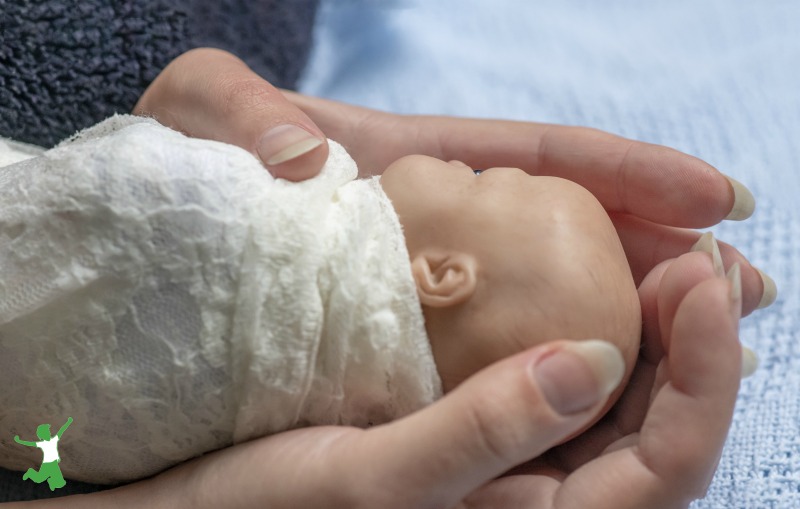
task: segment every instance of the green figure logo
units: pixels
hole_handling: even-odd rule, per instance
[[[59,440],[68,427],[74,421],[70,416],[64,425],[60,428],[55,437],[51,437],[50,430],[50,424],[42,424],[37,427],[36,434],[41,441],[35,442],[21,440],[17,434],[13,439],[21,445],[40,448],[43,453],[43,462],[38,472],[32,468],[28,469],[23,476],[23,480],[30,479],[38,484],[47,480],[51,492],[66,485],[65,481],[58,465],[60,461],[57,446]]]

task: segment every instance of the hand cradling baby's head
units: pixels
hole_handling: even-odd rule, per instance
[[[421,156],[406,156],[388,167],[380,180],[402,223],[433,354],[446,392],[471,375],[495,361],[536,345],[558,339],[605,339],[620,348],[627,365],[626,379],[631,373],[639,347],[641,320],[638,296],[623,249],[607,213],[591,193],[575,183],[555,177],[535,177],[513,168],[491,168],[477,175],[467,165]],[[619,395],[613,394],[608,405]]]

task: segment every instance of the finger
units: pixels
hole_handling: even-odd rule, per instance
[[[251,70],[244,62],[227,52],[208,48],[202,48],[187,52],[170,63],[145,92],[134,109],[135,114],[153,116],[161,123],[194,137],[209,139],[230,143],[241,147],[258,157],[274,176],[296,181],[310,178],[320,171],[328,155],[326,136],[306,114],[286,100],[283,94]]]
[[[739,382],[741,351],[738,347],[738,303],[732,302],[730,282],[716,277],[699,283],[687,294],[677,310],[669,344],[668,361],[670,380],[656,395],[637,440],[628,440],[628,446],[614,450],[590,462],[568,477],[556,494],[556,501],[566,502],[562,507],[583,507],[597,509],[653,507],[654,501],[659,501],[658,507],[687,507],[690,501],[703,495],[717,464],[731,420]],[[622,500],[618,493],[626,493]]]
[[[631,214],[658,223],[691,228],[708,227],[726,218],[743,219],[752,214],[755,205],[752,195],[743,185],[728,178],[707,163],[681,152],[661,146],[631,140],[593,129],[523,122],[424,116],[394,117],[372,115],[364,108],[352,107],[339,103],[294,95],[292,99],[330,134],[329,128],[340,125],[336,139],[346,144],[368,143],[372,147],[379,147],[383,140],[392,139],[391,146],[382,159],[377,157],[369,161],[382,169],[395,158],[418,152],[445,160],[458,159],[475,168],[503,167],[519,167],[532,174],[557,176],[577,182],[591,191],[608,210]]]
[[[656,374],[657,363],[653,364],[641,357],[638,361],[624,390],[617,402],[604,417],[590,428],[568,441],[546,452],[542,458],[546,465],[568,475],[601,455],[613,445],[625,437],[638,432],[646,415]],[[538,466],[528,471],[538,473],[543,470]]]
[[[743,218],[741,211],[751,209],[751,197],[748,191],[699,160],[664,147],[637,143],[597,131],[575,128],[561,128],[539,124],[433,117],[401,117],[341,103],[285,92],[292,102],[312,116],[332,138],[343,143],[354,156],[364,174],[379,173],[392,161],[404,155],[419,153],[436,156],[446,160],[457,159],[475,168],[498,166],[520,166],[524,169],[537,168],[535,160],[523,165],[525,151],[548,130],[559,133],[557,146],[564,152],[565,134],[573,134],[583,142],[569,158],[579,167],[591,161],[596,173],[584,167],[585,176],[581,177],[565,163],[555,166],[564,168],[564,172],[543,172],[572,179],[590,189],[611,211],[611,216],[624,247],[637,285],[657,263],[688,252],[701,235],[697,232],[667,226],[701,227],[715,224],[733,209]],[[719,243],[726,268],[738,262],[742,268],[743,296],[743,316],[771,304],[777,296],[777,287],[769,276],[751,266],[744,256],[731,246]],[[600,147],[620,147],[620,143],[635,144],[638,159],[654,158],[650,170],[627,175],[624,160],[614,169],[614,158],[605,153]],[[624,179],[627,183],[618,183],[620,196],[615,202],[613,196],[603,196],[603,188],[613,185],[615,179]],[[663,185],[676,190],[661,197],[660,189]],[[696,205],[695,209],[681,207],[680,200]],[[385,136],[386,143],[378,143],[380,136]],[[670,170],[673,163],[683,169]],[[630,199],[624,198],[629,192],[636,196]],[[619,206],[627,200],[631,206]],[[669,220],[669,214],[674,214],[676,220]],[[661,207],[669,209],[662,216]],[[602,155],[598,162],[592,158]],[[528,154],[529,159],[539,159]]]
[[[133,507],[203,507],[233,509],[261,507],[278,508],[316,507],[380,507],[370,503],[380,491],[363,483],[348,483],[345,474],[355,471],[361,472],[364,466],[352,460],[351,444],[356,443],[365,435],[364,430],[341,426],[318,426],[287,431],[217,450],[177,466],[145,482],[157,484],[152,490],[132,490],[139,503]],[[160,492],[169,497],[170,503],[155,504],[141,502]],[[105,493],[118,495],[108,503],[112,503],[129,489],[141,485],[141,481]],[[390,479],[383,486],[392,483]]]
[[[304,112],[324,131],[329,138],[335,140],[344,146],[357,163],[360,176],[364,177],[381,174],[388,165],[405,155],[420,154],[425,152],[413,150],[414,146],[408,140],[409,136],[416,136],[404,117],[340,102],[307,96],[286,90],[281,90],[287,100]]]
[[[710,255],[704,252],[692,252],[680,256],[669,265],[662,276],[658,290],[657,309],[657,315],[650,318],[658,324],[659,333],[655,331],[650,331],[654,337],[660,337],[662,348],[666,351],[668,347],[667,341],[671,336],[675,316],[679,306],[691,289],[703,281],[711,279],[724,277],[724,273],[717,273]]]
[[[423,506],[449,507],[486,482],[512,467],[540,454],[579,429],[592,419],[622,379],[625,370],[622,355],[610,343],[595,341],[555,341],[500,361],[469,379],[439,402],[404,419],[367,432],[370,437],[354,454],[375,465],[365,469],[376,478],[363,481],[379,483],[386,479],[403,479],[411,489],[403,492],[405,507]],[[378,449],[392,452],[375,459],[374,451]]]
[[[693,495],[702,495],[713,473],[731,421],[741,373],[741,351],[738,340],[738,326],[740,303],[732,289],[735,285],[723,279],[715,278],[695,286],[683,300],[676,311],[668,351],[668,361],[670,380],[657,395],[643,427],[639,449],[643,460],[651,470],[664,480],[685,482]]]
[[[582,464],[608,448],[611,444],[627,435],[637,432],[641,427],[647,413],[658,368],[664,356],[664,352],[659,315],[659,291],[664,275],[675,260],[665,260],[651,270],[638,288],[642,317],[642,336],[639,357],[629,382],[620,398],[604,419],[588,435],[594,435],[591,440],[595,454],[578,464],[573,464],[573,469]],[[696,284],[704,278],[692,279],[688,275],[687,284]]]
[[[604,417],[593,426],[568,442],[549,451],[546,455],[548,463],[565,472],[571,472],[600,455],[607,447],[627,434],[639,429],[646,414],[657,365],[663,357],[663,350],[658,322],[658,290],[662,276],[673,260],[667,260],[655,267],[646,277],[638,289],[640,299],[642,318],[642,342],[637,363],[625,388],[619,399]]]
[[[663,357],[664,351],[660,329],[658,295],[663,275],[675,260],[671,259],[660,263],[649,272],[639,286],[638,291],[642,315],[642,340],[640,356],[653,365],[657,365]]]
[[[639,295],[642,308],[643,324],[641,358],[652,367],[651,374],[654,378],[650,384],[654,394],[665,382],[669,374],[666,364],[662,363],[664,354],[668,349],[674,321],[678,307],[692,289],[702,282],[714,278],[724,277],[723,269],[717,266],[711,253],[699,251],[686,253],[675,259],[661,262],[646,278],[639,288]],[[644,417],[644,409],[649,405],[650,397],[632,404],[623,400],[615,413],[616,423],[621,429],[630,432],[638,430]],[[636,405],[642,408],[637,411]]]
[[[698,245],[700,249],[695,252],[684,254],[671,264],[662,278],[658,290],[658,316],[652,319],[650,324],[657,323],[661,338],[670,338],[675,314],[679,305],[687,293],[702,280],[725,276],[720,262],[713,260],[719,257],[719,251],[715,246],[716,242],[710,234],[706,234]],[[757,358],[754,352],[743,347],[743,366],[742,377],[749,376],[757,368]],[[726,277],[740,279],[740,267],[736,264],[728,270]]]
[[[474,509],[514,509],[518,508],[523,509],[552,507],[552,500],[560,485],[560,481],[545,474],[531,473],[523,473],[525,474],[505,476],[488,483],[469,495],[464,501],[463,507]]]
[[[646,277],[638,289],[642,313],[642,341],[639,359],[629,382],[619,400],[604,418],[589,430],[548,454],[550,460],[567,472],[573,471],[600,454],[625,436],[640,430],[648,411],[654,388],[660,388],[664,381],[657,381],[657,375],[664,377],[666,373],[664,369],[659,370],[678,307],[690,290],[703,281],[717,277],[710,254],[701,252],[685,253],[675,260],[666,260],[655,267]]]
[[[701,237],[700,232],[679,228],[674,228],[660,225],[625,214],[610,214],[624,249],[636,283],[640,284],[651,269],[663,261],[675,258],[690,251]],[[771,278],[751,265],[741,253],[729,244],[717,241],[725,270],[738,262],[742,269],[743,305],[743,316],[750,314],[753,310],[765,307],[773,303],[777,295],[777,288]]]

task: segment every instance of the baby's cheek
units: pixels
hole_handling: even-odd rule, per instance
[[[444,392],[449,392],[466,380],[483,369],[497,362],[526,350],[535,345],[532,341],[530,346],[521,341],[510,340],[508,337],[497,336],[488,338],[471,338],[460,342],[456,345],[433,343],[432,347],[435,361],[442,383]]]
[[[442,388],[445,393],[449,392],[476,373],[497,361],[503,358],[496,347],[492,345],[492,341],[480,341],[473,338],[456,344],[436,342],[432,343],[432,349],[435,363],[442,382]]]

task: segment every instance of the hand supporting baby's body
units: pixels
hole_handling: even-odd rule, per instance
[[[355,181],[356,167],[342,149],[332,144],[333,154],[322,176],[300,185],[273,180],[252,155],[232,146],[186,138],[147,121],[118,119],[100,125],[80,139],[33,160],[0,171],[0,261],[5,275],[0,284],[0,378],[5,389],[0,397],[0,429],[23,434],[49,419],[69,414],[76,420],[62,448],[62,469],[68,478],[97,482],[115,482],[145,477],[195,455],[258,436],[310,424],[350,424],[362,426],[402,416],[436,399],[441,393],[397,218],[376,180]],[[23,469],[31,464],[28,451],[3,442],[0,455],[3,467]]]

